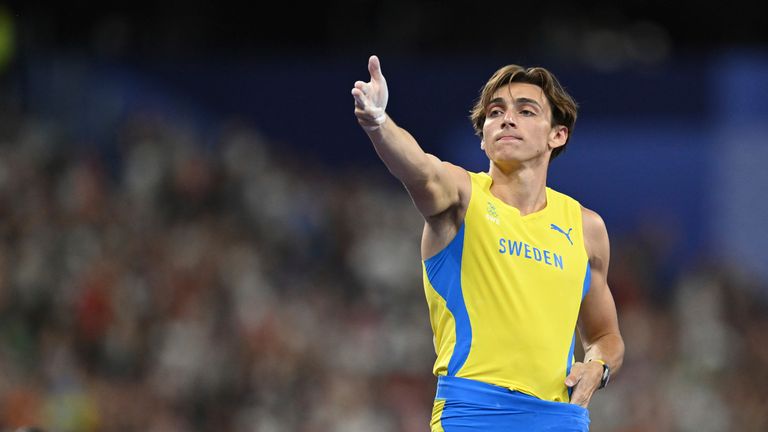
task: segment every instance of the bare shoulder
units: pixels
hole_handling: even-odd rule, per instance
[[[448,194],[452,196],[450,200],[454,203],[451,206],[454,210],[461,207],[468,202],[469,194],[471,190],[471,182],[468,171],[462,167],[449,162],[440,160],[439,158],[427,152],[427,156],[436,168],[435,172],[437,173],[438,183],[452,185],[448,188],[453,190]]]
[[[471,190],[471,182],[469,172],[463,167],[447,162],[443,161],[441,162],[450,178],[455,182],[463,203],[463,199],[466,195],[467,201]]]
[[[456,199],[452,200],[453,204],[445,210],[425,218],[425,225],[422,240],[422,257],[426,259],[433,256],[445,247],[454,238],[462,224],[468,208],[471,194],[471,180],[468,171],[461,167],[447,162],[441,162],[443,175],[455,186]]]
[[[600,215],[596,212],[582,205],[581,207],[582,219],[583,227],[586,235],[599,235],[603,233],[607,234],[607,229],[604,221]]]
[[[439,164],[448,174],[456,178],[459,178],[465,176],[468,178],[467,170],[460,166],[454,164],[450,162],[444,161],[440,159],[436,156],[432,154],[427,153],[428,158],[435,163]]]
[[[585,244],[591,260],[597,257],[608,259],[609,251],[609,239],[606,226],[602,217],[596,212],[583,206],[581,208],[583,229]]]

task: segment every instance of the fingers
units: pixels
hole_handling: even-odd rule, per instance
[[[371,76],[370,82],[358,81],[355,82],[351,93],[355,101],[355,113],[364,128],[377,128],[385,122],[387,117],[385,112],[388,98],[388,92],[385,79],[381,71],[380,60],[374,55],[369,58],[368,68]]]
[[[573,389],[571,397],[570,403],[586,407],[589,397],[586,393],[586,385],[580,385],[583,374],[578,374],[572,370],[571,374],[569,374],[565,381],[565,384]]]
[[[372,90],[378,92],[378,89],[382,86],[385,81],[381,69],[380,62],[377,56],[372,55],[369,59],[368,69],[371,76],[371,82],[356,81],[352,93],[360,107],[364,106],[368,99],[369,94]],[[376,86],[372,84],[377,83]],[[356,89],[360,92],[358,93],[355,89]]]
[[[352,90],[352,94],[355,101],[355,104],[356,108],[365,109],[365,97],[361,90],[357,89],[358,88],[353,88]]]
[[[570,404],[578,405],[584,408],[587,408],[591,398],[591,394],[587,394],[587,392],[583,391],[579,391],[578,385],[571,396]]]
[[[565,382],[566,386],[570,387],[574,390],[571,395],[571,403],[587,408],[589,402],[599,383],[599,376],[596,383],[592,378],[586,378],[587,369],[583,363],[577,362],[573,366],[570,374],[566,377]]]
[[[573,387],[580,382],[584,374],[584,364],[581,362],[575,362],[572,366],[569,375],[566,377],[565,382],[566,386]]]
[[[354,83],[354,87],[364,92],[365,94],[365,89],[368,84],[362,81],[357,81]]]
[[[376,55],[372,55],[369,59],[368,68],[372,81],[383,81],[384,79],[381,69],[380,61]]]
[[[369,90],[370,85],[362,81],[356,81],[352,90],[352,94],[355,99],[355,104],[361,108],[364,108],[368,99],[367,97]]]
[[[571,387],[575,386],[581,379],[582,375],[583,374],[579,373],[580,369],[581,368],[573,367],[570,374],[567,376],[565,382],[566,386]]]

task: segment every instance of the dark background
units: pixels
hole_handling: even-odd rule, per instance
[[[768,169],[768,33],[766,4],[738,0],[708,5],[696,2],[410,2],[400,1],[231,3],[175,2],[109,4],[16,2],[0,7],[0,374],[0,431],[35,425],[51,431],[426,431],[436,382],[430,372],[434,355],[420,272],[418,243],[423,222],[406,194],[381,163],[354,118],[351,89],[355,80],[367,80],[367,56],[379,54],[390,89],[388,113],[418,139],[424,150],[476,172],[489,166],[466,117],[482,85],[495,70],[508,62],[551,69],[581,106],[569,149],[552,165],[547,183],[602,214],[611,236],[612,258],[609,279],[627,348],[624,366],[607,390],[597,393],[590,408],[593,432],[768,430],[768,269],[765,265]]]
[[[768,41],[768,31],[762,22],[767,7],[759,2],[736,0],[726,3],[626,1],[619,4],[612,2],[513,2],[497,3],[410,1],[276,2],[246,5],[225,2],[171,1],[150,5],[138,3],[102,5],[96,9],[86,2],[51,4],[44,2],[20,2],[12,7],[25,42],[36,47],[117,55],[154,56],[184,56],[268,53],[274,55],[314,53],[325,56],[369,52],[372,47],[384,53],[451,55],[458,53],[492,54],[511,49],[537,53],[540,46],[561,33],[577,34],[592,30],[629,31],[638,23],[654,24],[668,39],[674,54],[694,55],[737,46],[760,46]]]

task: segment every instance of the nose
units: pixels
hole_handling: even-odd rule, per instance
[[[502,127],[508,126],[515,127],[516,125],[516,121],[515,114],[514,110],[507,110],[504,114]]]

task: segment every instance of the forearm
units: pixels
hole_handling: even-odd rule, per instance
[[[355,101],[355,114],[361,127],[365,130],[373,144],[377,153],[392,174],[404,184],[410,192],[419,195],[423,192],[428,191],[426,200],[414,200],[430,202],[427,208],[431,209],[436,197],[440,194],[430,189],[437,184],[437,189],[445,191],[445,184],[440,182],[438,165],[440,161],[424,152],[411,134],[397,125],[386,113],[388,90],[378,57],[370,56],[368,66],[371,77],[369,82],[357,81],[351,91]]]
[[[393,175],[406,185],[424,184],[435,174],[431,171],[434,169],[429,157],[423,150],[412,135],[407,131],[396,124],[388,115],[386,119],[378,128],[366,131],[378,155]]]
[[[623,340],[619,334],[609,333],[598,338],[591,344],[585,347],[584,363],[594,360],[602,360],[610,367],[613,374],[620,369],[623,363],[624,351],[624,344]]]

